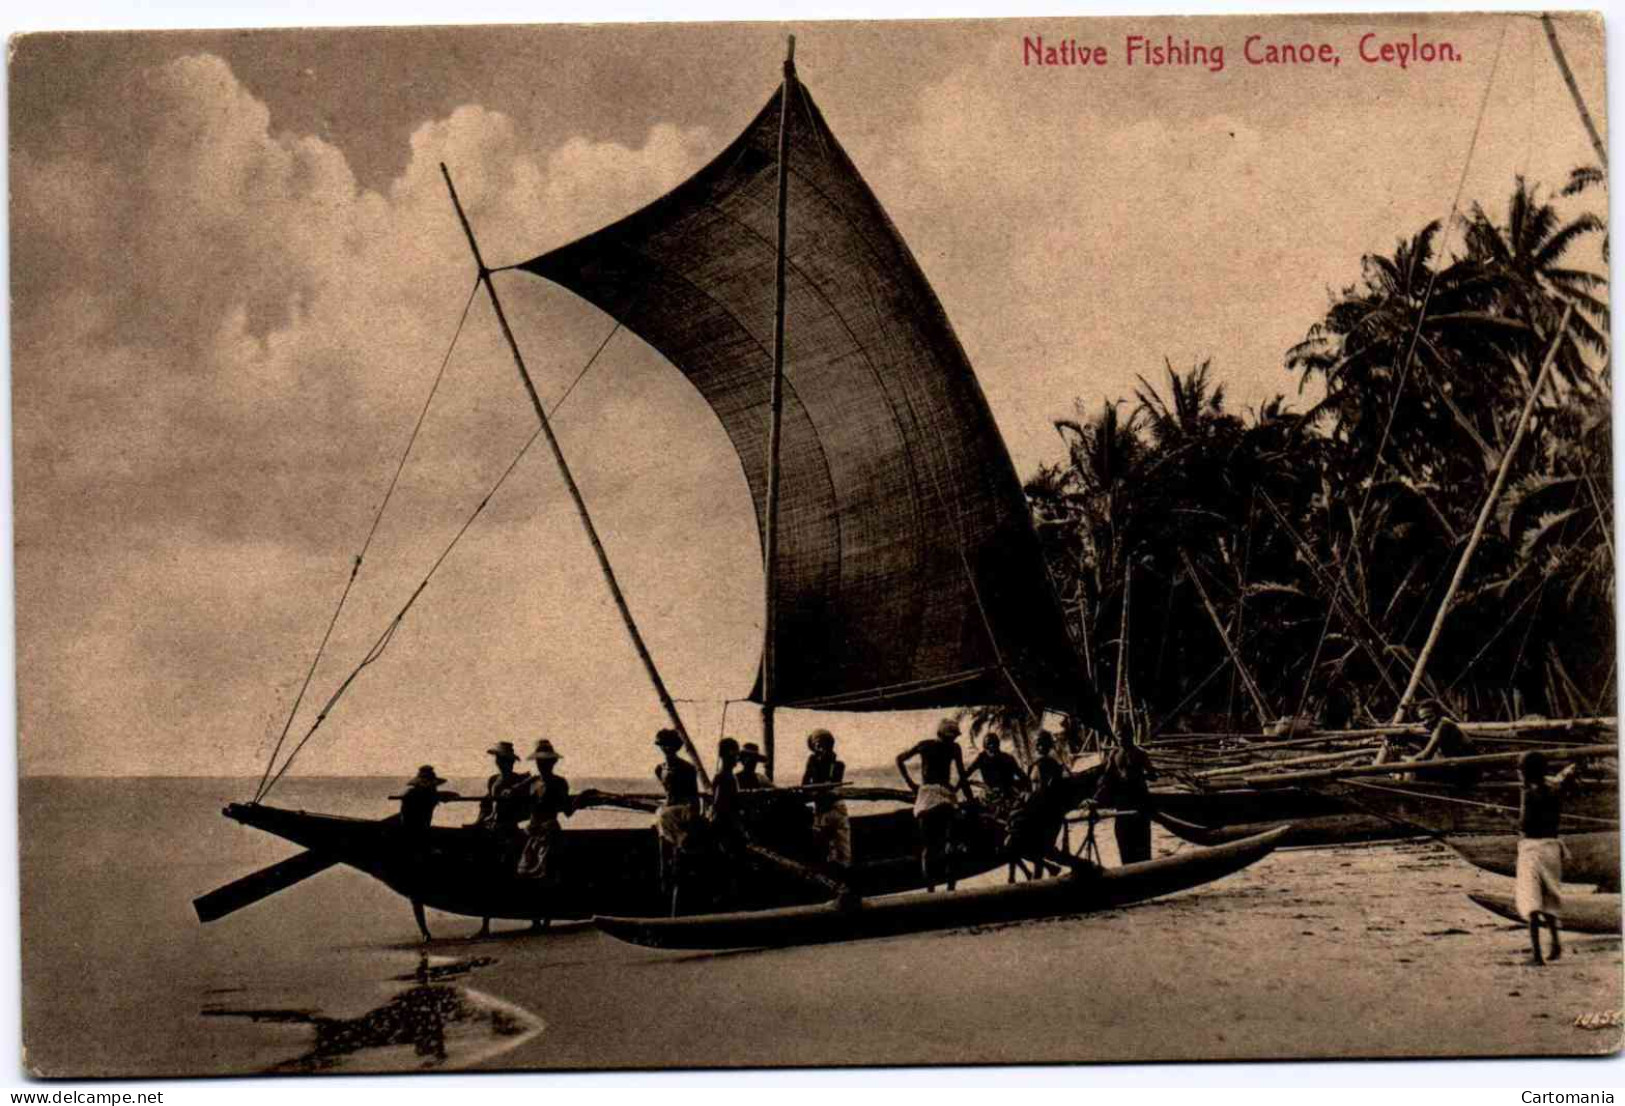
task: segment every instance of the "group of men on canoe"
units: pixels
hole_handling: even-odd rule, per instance
[[[1107,755],[1097,789],[1085,796],[1073,785],[1077,780],[1055,756],[1055,738],[1046,732],[1037,737],[1035,760],[1026,771],[993,734],[967,767],[959,743],[961,724],[945,717],[932,737],[913,745],[895,758],[900,775],[914,797],[923,880],[929,889],[955,886],[955,829],[962,818],[989,816],[1004,826],[1013,875],[1018,865],[1033,878],[1077,867],[1080,862],[1054,847],[1065,816],[1083,800],[1109,801],[1120,809],[1115,826],[1124,863],[1150,858],[1149,780],[1155,776],[1148,757],[1128,737]],[[794,805],[803,819],[811,805],[812,853],[819,867],[801,872],[842,889],[854,859],[848,808],[838,789],[845,781],[845,764],[835,754],[835,738],[826,728],[811,731],[800,788],[781,797],[759,770],[765,759],[755,743],[722,738],[709,802],[703,804],[698,768],[681,755],[684,743],[678,731],[663,728],[653,740],[664,756],[653,772],[663,791],[654,822],[660,844],[660,880],[675,913],[687,905],[685,891],[704,880],[726,900],[740,900],[739,878],[753,859],[796,869],[799,865],[756,844],[759,832]],[[472,827],[489,836],[493,870],[543,881],[557,879],[563,834],[560,819],[593,802],[596,792],[574,793],[556,768],[563,755],[542,738],[525,760],[536,765],[534,774],[519,770],[520,756],[511,741],[500,741],[488,749],[498,770],[489,776]],[[438,804],[459,797],[438,789],[446,782],[425,764],[401,797],[401,824],[409,839],[426,833]],[[428,937],[421,904],[413,903],[420,930]],[[979,775],[985,792],[977,798],[971,780]],[[909,762],[919,761],[919,781],[910,774]]]
[[[1150,781],[1156,775],[1149,758],[1128,733],[1106,755],[1093,791],[1075,786],[1091,777],[1074,776],[1055,755],[1055,738],[1042,731],[1035,742],[1036,757],[1025,772],[994,733],[985,737],[982,750],[967,768],[958,743],[962,730],[957,720],[947,717],[939,723],[935,738],[924,740],[899,754],[895,763],[904,782],[915,795],[914,811],[920,830],[922,872],[928,891],[941,881],[951,890],[956,886],[952,862],[954,828],[961,814],[956,798],[958,792],[1005,826],[1005,846],[1013,874],[1021,866],[1033,878],[1077,868],[1080,861],[1055,847],[1066,815],[1079,805],[1109,803],[1119,809],[1114,825],[1121,862],[1130,863],[1150,859]],[[971,779],[979,774],[986,791],[979,800],[972,790]],[[908,764],[918,758],[921,781],[911,777]]]

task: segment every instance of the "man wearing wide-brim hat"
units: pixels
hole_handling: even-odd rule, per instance
[[[771,782],[758,773],[758,767],[766,760],[758,744],[754,742],[745,742],[741,747],[738,754],[739,769],[736,779],[739,790],[744,791],[767,789],[772,787]]]
[[[517,771],[518,755],[512,741],[501,740],[486,750],[495,760],[497,772],[488,777],[485,797],[480,800],[478,824],[503,837],[509,836],[526,817],[527,805],[523,797],[530,778],[529,773]]]
[[[529,814],[528,786],[531,780],[531,774],[517,771],[518,755],[512,741],[500,740],[486,750],[495,760],[498,772],[488,777],[485,796],[480,801],[478,818],[474,824],[489,835],[494,873],[499,879],[513,872],[524,847],[525,837],[519,826]],[[488,936],[490,931],[490,918],[484,918],[478,936]]]
[[[400,822],[406,850],[414,854],[427,850],[430,845],[430,830],[435,808],[443,802],[461,797],[453,793],[440,791],[439,787],[448,782],[437,774],[431,765],[422,765],[414,777],[408,780],[404,791],[400,798]],[[422,902],[413,897],[412,904],[415,919],[424,941],[431,940],[432,936],[427,926]]]
[[[559,876],[559,862],[563,844],[563,831],[558,818],[571,816],[576,808],[568,780],[555,773],[555,767],[562,757],[549,740],[540,738],[528,759],[536,763],[538,773],[529,782],[526,794],[530,803],[526,842],[517,867],[518,877],[556,883]],[[533,922],[536,928],[541,928],[547,920],[545,912]]]

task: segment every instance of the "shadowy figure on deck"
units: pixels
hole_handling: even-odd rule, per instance
[[[1030,789],[1030,782],[1016,758],[1001,748],[1001,740],[997,734],[987,734],[982,750],[964,771],[967,778],[979,775],[986,788],[984,802],[994,816],[1002,820],[1008,818],[1022,798]]]
[[[927,891],[934,891],[939,878],[951,892],[956,884],[953,868],[953,830],[957,813],[955,790],[962,790],[967,800],[972,799],[961,750],[957,742],[961,732],[958,721],[945,717],[938,725],[936,738],[921,741],[899,755],[895,762],[905,784],[915,796],[914,812],[921,839],[921,866]],[[921,768],[921,782],[917,785],[907,769],[907,760],[919,757]],[[955,768],[958,773],[958,784],[952,782]]]
[[[1027,779],[1029,789],[1008,820],[1005,845],[1008,855],[1008,882],[1015,882],[1018,870],[1032,881],[1067,870],[1078,871],[1091,866],[1087,862],[1071,856],[1054,844],[1073,800],[1067,785],[1070,774],[1054,756],[1055,738],[1047,732],[1041,732],[1036,742],[1037,756],[1030,768]]]
[[[1440,759],[1470,756],[1479,751],[1474,743],[1435,699],[1427,698],[1417,705],[1418,720],[1429,730],[1428,740],[1414,756],[1402,757],[1399,737],[1386,738],[1373,764],[1398,763],[1417,764]],[[1475,765],[1444,765],[1395,774],[1394,779],[1439,783],[1464,788],[1476,787],[1482,777],[1482,769]]]

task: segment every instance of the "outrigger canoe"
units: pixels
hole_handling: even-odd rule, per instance
[[[1565,835],[1561,839],[1564,848],[1563,882],[1596,885],[1600,890],[1617,892],[1620,888],[1621,870],[1620,835],[1614,831]],[[1484,870],[1507,876],[1516,876],[1518,838],[1515,834],[1446,839],[1445,843],[1471,864]]]
[[[397,815],[375,820],[282,809],[261,804],[229,804],[224,816],[299,844],[326,863],[342,863],[379,880],[395,892],[440,911],[468,916],[523,920],[546,917],[556,920],[581,919],[612,911],[661,912],[670,907],[660,890],[658,841],[653,828],[568,828],[563,835],[560,879],[548,882],[521,878],[492,849],[489,838],[474,828],[450,826],[430,828],[424,842],[410,847],[403,841]],[[921,885],[913,814],[907,807],[850,818],[856,864],[849,881],[860,895],[884,895]],[[965,879],[1003,864],[1002,828],[988,818],[967,819],[960,824],[962,850],[955,857],[956,878]],[[778,904],[815,902],[828,891],[817,885],[765,867],[755,874],[753,887],[762,900]],[[811,863],[812,837],[807,827],[791,825],[764,842],[790,858]]]
[[[1565,931],[1584,933],[1620,935],[1621,931],[1621,897],[1617,895],[1566,896],[1558,924]],[[1476,904],[1493,913],[1514,921],[1524,921],[1511,896],[1469,893],[1468,897]]]
[[[943,893],[911,892],[847,907],[831,903],[757,911],[670,918],[595,916],[597,928],[624,942],[658,948],[700,950],[777,947],[850,941],[956,927],[1006,923],[1105,910],[1203,885],[1250,866],[1270,853],[1291,831],[1288,825],[1269,832],[1218,847],[1196,849],[1171,857],[1053,879]]]

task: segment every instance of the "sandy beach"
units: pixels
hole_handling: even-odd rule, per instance
[[[1469,902],[1466,891],[1505,891],[1511,882],[1473,869],[1438,844],[1411,843],[1350,849],[1285,851],[1208,888],[1105,914],[802,949],[712,954],[668,953],[619,944],[591,929],[464,943],[471,953],[495,959],[474,976],[479,988],[526,1008],[546,1023],[542,1032],[477,1067],[523,1069],[1162,1061],[1232,1059],[1605,1054],[1621,1045],[1620,1030],[1588,1031],[1574,1027],[1575,1016],[1622,1006],[1621,941],[1615,937],[1571,936],[1563,960],[1542,969],[1527,967],[1523,932]]]

